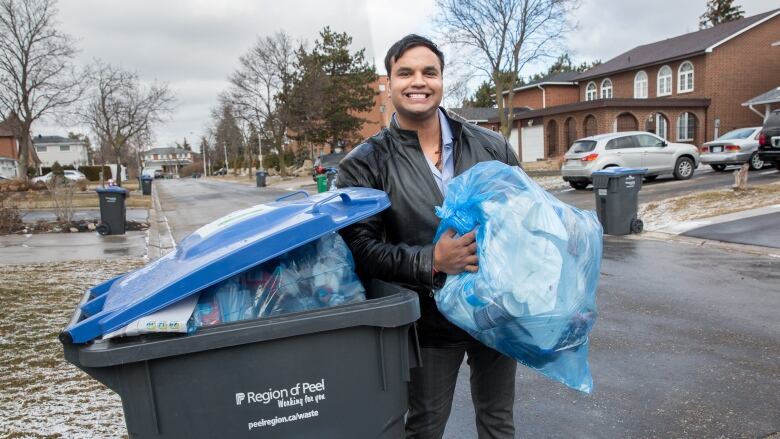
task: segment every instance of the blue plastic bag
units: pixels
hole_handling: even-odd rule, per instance
[[[492,161],[478,164],[450,182],[443,206],[435,208],[441,220],[434,242],[449,228],[461,236],[476,228],[478,272],[449,276],[443,288],[435,293],[436,305],[446,318],[485,344],[574,389],[587,393],[592,391],[592,379],[588,363],[588,334],[596,319],[596,295],[602,254],[602,228],[594,212],[579,210],[560,201],[541,188],[519,168]]]
[[[249,319],[262,318],[358,302],[365,300],[365,291],[354,269],[354,262],[351,252],[338,233],[333,232],[240,274],[208,288],[201,293],[189,324],[190,332],[199,327]]]

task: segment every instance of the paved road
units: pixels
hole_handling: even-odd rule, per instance
[[[155,188],[160,199],[163,213],[171,226],[171,232],[176,243],[203,225],[207,224],[231,212],[256,205],[272,201],[281,196],[291,194],[289,190],[270,188],[258,188],[253,185],[244,185],[201,179],[170,179],[168,180],[156,180]]]
[[[700,238],[720,241],[776,248],[780,248],[780,212],[716,224],[711,225],[699,228],[683,233],[683,235]]]
[[[607,238],[598,295],[599,319],[592,334],[590,360],[596,389],[592,395],[583,395],[563,388],[522,367],[518,370],[516,413],[518,437],[545,438],[743,437],[762,438],[780,430],[780,321],[777,314],[780,309],[780,260],[657,241]],[[464,364],[459,377],[455,405],[445,437],[476,438],[468,388],[468,374]]]
[[[723,189],[728,188],[735,182],[732,172],[714,172],[708,167],[699,167],[690,180],[684,181],[675,180],[671,175],[662,176],[652,182],[644,182],[639,195],[639,203],[643,203],[682,195],[705,190]],[[551,192],[564,202],[585,209],[595,209],[595,197],[591,186],[586,190],[565,189]],[[758,171],[750,171],[748,184],[766,184],[780,181],[780,172],[771,167]]]
[[[762,437],[780,430],[780,398],[776,397],[780,384],[780,293],[776,286],[780,278],[780,260],[687,245],[607,237],[598,298],[600,316],[592,335],[591,361],[596,391],[590,396],[570,391],[521,366],[518,372],[516,414],[519,437],[604,438],[648,437]],[[186,179],[165,181],[157,185],[167,217],[177,241],[187,233],[227,212],[268,200],[289,192]],[[468,368],[464,365],[459,376],[453,410],[445,438],[476,438],[468,381]]]

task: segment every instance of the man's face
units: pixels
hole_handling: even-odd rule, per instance
[[[396,110],[401,117],[416,121],[425,120],[436,115],[436,111],[442,100],[443,82],[439,59],[434,52],[423,46],[418,46],[407,50],[392,65],[389,86],[390,97]]]

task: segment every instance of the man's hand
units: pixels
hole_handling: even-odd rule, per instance
[[[458,274],[464,271],[473,272],[478,272],[478,261],[476,253],[477,243],[476,245],[475,229],[459,238],[454,238],[455,233],[451,228],[444,232],[435,246],[433,265],[437,271],[449,274]]]

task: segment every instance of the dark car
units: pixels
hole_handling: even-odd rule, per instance
[[[338,172],[338,166],[340,162],[347,154],[346,152],[337,152],[339,153],[334,153],[322,155],[316,159],[314,165],[312,173],[312,177],[316,182],[317,175],[324,174],[330,169],[334,169]]]
[[[762,161],[773,163],[776,168],[780,171],[780,109],[772,111],[765,121],[758,139],[759,141],[759,147],[758,151],[759,157]]]

